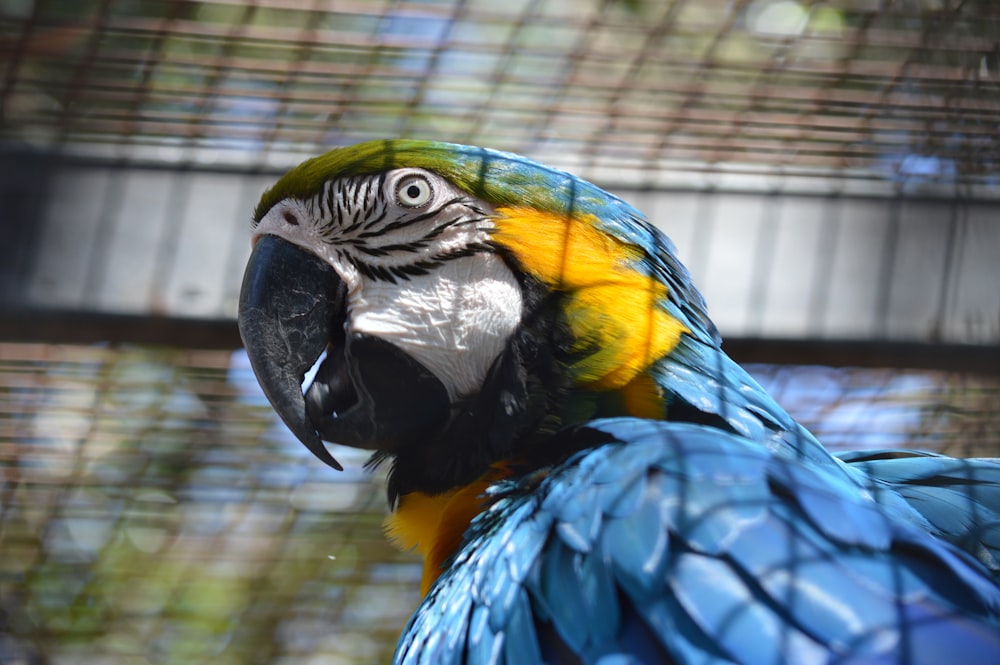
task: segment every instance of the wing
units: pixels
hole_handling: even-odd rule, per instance
[[[491,506],[472,524],[465,544],[410,621],[396,652],[398,663],[815,663],[995,663],[1000,653],[1000,591],[980,565],[958,549],[892,517],[861,488],[836,473],[775,454],[748,439],[696,424],[616,419],[595,422],[559,436],[588,437],[603,444],[570,458],[541,479],[538,474],[494,486]]]
[[[958,459],[926,452],[897,450],[842,452],[838,457],[864,472],[870,490],[879,502],[885,497],[902,497],[927,520],[930,532],[957,545],[977,558],[991,571],[995,578],[1000,579],[1000,459]]]

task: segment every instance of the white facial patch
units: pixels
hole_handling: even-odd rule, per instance
[[[505,263],[496,255],[484,253],[448,261],[426,275],[414,276],[407,281],[395,284],[380,281],[366,282],[352,296],[350,306],[350,331],[377,336],[404,350],[434,373],[444,384],[452,399],[479,391],[491,365],[502,351],[509,337],[522,320],[522,295],[520,286]]]

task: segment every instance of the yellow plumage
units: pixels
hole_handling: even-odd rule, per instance
[[[565,307],[567,320],[576,340],[576,350],[584,353],[573,369],[578,383],[595,390],[621,389],[631,382],[654,361],[670,352],[688,329],[659,305],[668,293],[665,285],[636,268],[641,251],[600,230],[596,219],[566,217],[530,208],[498,208],[494,239],[512,251],[525,270],[548,285],[569,294]]]

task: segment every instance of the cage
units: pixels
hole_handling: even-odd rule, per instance
[[[725,348],[829,447],[917,447],[961,455],[1000,456],[1000,9],[987,0],[507,0],[0,0],[0,200],[3,204],[0,256],[0,661],[14,663],[384,663],[418,597],[419,564],[383,541],[384,489],[357,452],[340,452],[349,470],[338,476],[311,458],[274,417],[248,369],[234,320],[253,207],[262,190],[294,163],[332,147],[397,136],[446,140],[514,151],[590,179],[632,202],[673,239],[727,341]]]

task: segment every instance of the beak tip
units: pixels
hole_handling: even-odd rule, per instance
[[[344,468],[328,450],[323,442],[315,431],[303,436],[298,437],[304,446],[315,456],[330,467],[338,471],[344,471]]]
[[[328,466],[332,468],[337,471],[343,471],[344,467],[331,455],[324,450],[324,456],[314,452],[317,457]]]

